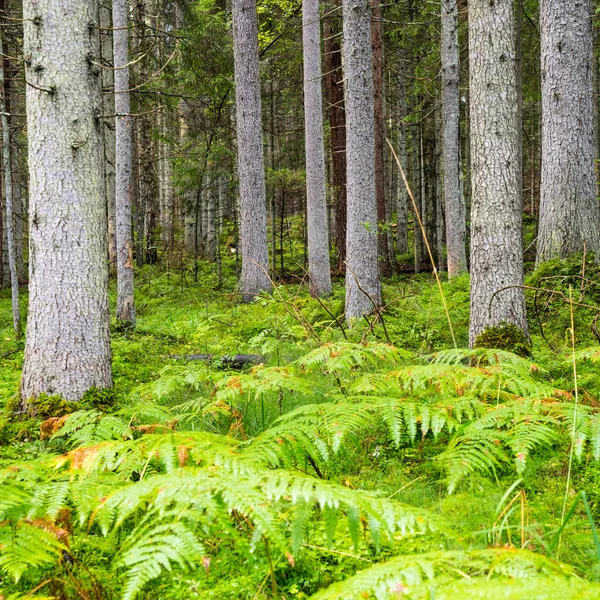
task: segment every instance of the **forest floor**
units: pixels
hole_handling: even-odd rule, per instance
[[[413,536],[397,536],[378,553],[370,542],[361,550],[354,548],[352,532],[338,532],[330,547],[322,530],[311,530],[303,539],[303,547],[295,562],[260,546],[247,554],[232,544],[216,542],[210,547],[211,561],[162,575],[146,588],[144,598],[303,598],[376,562],[400,554],[494,547],[524,547],[573,565],[580,576],[593,581],[600,580],[600,560],[584,505],[578,506],[563,532],[559,550],[552,542],[564,518],[564,505],[570,508],[579,492],[585,491],[596,523],[600,518],[600,434],[590,427],[585,441],[594,441],[575,459],[569,476],[570,431],[563,428],[550,440],[527,451],[526,467],[521,453],[516,453],[515,463],[501,460],[457,478],[452,494],[447,492],[452,473],[438,458],[457,441],[451,431],[393,441],[376,426],[343,441],[344,449],[315,472],[352,490],[368,490],[436,514],[456,535],[450,538],[439,531]],[[386,307],[382,323],[359,323],[350,331],[343,326],[343,284],[337,281],[332,297],[320,303],[309,297],[303,286],[288,284],[248,305],[238,305],[231,269],[220,286],[211,265],[202,264],[197,284],[189,272],[166,272],[147,267],[136,274],[138,322],[135,330],[120,329],[112,322],[114,393],[85,406],[103,413],[128,415],[138,401],[172,412],[162,420],[173,429],[192,430],[202,421],[197,410],[187,422],[178,408],[206,394],[198,374],[224,389],[223,377],[241,377],[224,371],[222,364],[201,365],[172,357],[199,353],[220,356],[260,353],[268,366],[284,368],[326,344],[365,343],[389,344],[402,350],[404,359],[428,367],[430,354],[453,347],[452,336],[435,283],[430,275],[394,278],[384,285]],[[533,346],[530,371],[540,371],[539,383],[560,390],[564,397],[572,400],[574,391],[569,306],[559,294],[531,293],[528,300]],[[308,403],[311,393],[293,390],[275,394],[270,387],[234,407],[200,404],[209,432],[224,434],[242,441],[257,439],[284,415]],[[70,551],[94,576],[82,574],[77,586],[75,569],[42,590],[66,597],[91,597],[94,579],[101,581],[103,598],[119,598],[123,584],[123,570],[115,571],[111,564],[112,542],[103,542],[99,532],[74,534]],[[0,423],[0,468],[6,469],[18,461],[40,464],[49,456],[57,456],[75,447],[73,440],[40,438],[40,422],[58,416],[49,409],[43,408],[37,416],[14,422],[7,409]],[[593,348],[577,358],[579,400],[591,410],[600,400],[600,367],[595,360],[594,309],[576,308],[574,313],[576,349]],[[571,284],[575,300],[596,305],[598,298],[596,265],[590,263],[583,272],[580,259],[564,265],[552,265],[530,277],[529,283],[546,289],[550,286],[567,296]],[[22,360],[22,342],[16,342],[11,330],[9,294],[3,291],[0,295],[0,405],[9,410],[16,396]],[[469,282],[466,275],[443,285],[458,348],[468,346]],[[26,593],[51,577],[43,565],[34,566],[15,586],[7,575],[0,575],[0,591]],[[340,376],[345,383],[359,371],[377,373],[379,365],[353,358]],[[333,367],[324,374],[327,384],[316,380],[313,401],[337,374]],[[423,426],[423,415],[411,423],[405,416],[407,430]],[[444,384],[442,379],[431,388],[435,395]],[[99,440],[77,438],[79,444]],[[151,452],[140,479],[151,461]]]

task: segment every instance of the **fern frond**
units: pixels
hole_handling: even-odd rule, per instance
[[[163,521],[156,521],[156,514],[150,515],[128,535],[115,564],[116,568],[124,568],[128,571],[125,586],[122,596],[122,600],[132,600],[146,583],[157,577],[164,571],[171,572],[175,565],[184,570],[194,567],[199,559],[207,554],[204,547],[199,541],[193,530],[180,519],[180,514],[166,513],[163,517]]]
[[[399,364],[411,356],[408,352],[383,343],[373,343],[355,344],[348,342],[337,342],[324,344],[296,361],[296,363],[304,372],[309,373],[319,370],[330,372],[350,372],[353,368],[376,365],[380,369],[386,365],[390,366]]]
[[[42,525],[38,526],[25,522],[21,522],[13,529],[5,526],[0,528],[0,568],[18,581],[27,569],[43,566],[49,566],[58,563],[62,556],[63,551],[67,551],[66,546],[59,541],[53,532],[45,530]]]
[[[55,463],[58,468],[68,466],[71,470],[87,474],[94,472],[113,471],[120,474],[124,479],[130,479],[134,473],[141,474],[145,467],[147,472],[168,472],[188,463],[207,464],[227,462],[228,458],[234,458],[239,442],[230,437],[206,432],[171,432],[160,434],[147,434],[137,439],[121,441],[110,440],[95,445],[79,447],[56,459]]]
[[[497,600],[554,600],[560,598],[560,600],[594,600],[600,597],[600,584],[585,582],[574,578],[554,577],[531,577],[517,580],[509,579],[490,580],[474,579],[470,581],[460,581],[440,590],[435,596],[441,600],[478,600],[490,598]]]
[[[127,422],[113,415],[104,415],[98,411],[92,410],[78,411],[69,415],[62,427],[54,434],[53,438],[61,437],[66,439],[72,444],[82,445],[132,437],[132,432]]]
[[[486,577],[502,575],[528,581],[548,577],[565,579],[573,574],[571,568],[526,550],[504,549],[489,549],[466,552],[460,551],[448,551],[400,556],[362,571],[351,577],[313,595],[311,600],[350,600],[374,597],[381,600],[398,598],[404,595],[413,598],[420,598],[430,590],[434,590],[435,598],[458,598],[458,596],[443,596],[444,592],[449,584],[459,578],[472,579],[474,586],[487,581]],[[493,595],[481,595],[480,598],[497,598]]]

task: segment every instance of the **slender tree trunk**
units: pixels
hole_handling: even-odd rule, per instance
[[[128,24],[129,9],[128,0],[113,0],[114,56],[115,109],[116,113],[115,124],[116,146],[115,175],[117,270],[117,320],[135,325],[136,315],[134,296],[133,246],[131,221],[132,217],[131,205],[132,187],[132,143],[133,119],[129,116],[131,111],[129,86],[129,39]]]
[[[111,119],[103,119],[102,135],[104,162],[105,199],[108,219],[108,256],[110,271],[116,271],[117,255],[116,228],[115,168],[116,138],[114,123]],[[114,78],[117,73],[110,68],[114,65],[113,46],[113,33],[110,29],[112,25],[110,0],[99,0],[99,21],[102,29],[100,33],[100,44],[101,62],[106,68],[102,68],[103,108],[103,113],[106,117],[115,113],[115,96],[111,93],[114,88]]]
[[[421,208],[423,203],[423,188],[422,184],[423,176],[422,167],[423,163],[422,156],[423,151],[422,136],[422,124],[418,123],[415,128],[415,132],[413,135],[412,153],[413,165],[413,179],[412,186],[416,207],[419,216],[422,220],[423,213]],[[414,270],[416,274],[422,272],[424,261],[424,242],[421,228],[419,224],[417,214],[413,214],[414,246]],[[413,213],[415,213],[415,207],[413,207]]]
[[[88,60],[97,43],[97,1],[91,0],[24,0],[24,28],[25,54],[29,59],[26,69],[27,80],[32,84],[27,86],[27,114],[29,146],[30,192],[30,266],[29,311],[21,390],[23,402],[42,393],[57,394],[76,402],[91,387],[104,388],[112,386],[109,323],[107,250],[107,221],[104,195],[101,148],[101,126],[97,118],[102,111],[100,70]]]
[[[518,139],[519,135],[515,54],[514,1],[510,0],[471,0],[469,7],[469,36],[471,107],[472,195],[471,230],[471,304],[470,345],[474,345],[478,337],[486,328],[504,323],[514,324],[528,336],[523,288],[507,286],[521,286],[523,282],[522,213]]]
[[[239,290],[244,301],[251,301],[262,291],[271,292],[271,283],[268,276],[268,254],[265,177],[261,117],[261,107],[256,0],[233,0],[234,59],[235,73],[239,184],[240,188],[240,241],[242,257],[242,267],[239,286]]]
[[[383,12],[380,0],[372,0],[372,15],[371,34],[373,65],[373,91],[374,113],[375,178],[377,203],[379,268],[382,276],[387,278],[391,273],[391,267],[387,240],[386,227],[385,173],[384,163],[385,133],[383,82],[384,53],[383,44]]]
[[[431,113],[424,120],[422,131],[423,133],[422,141],[423,145],[422,164],[422,184],[423,188],[422,199],[422,219],[424,226],[427,239],[437,266],[437,254],[438,240],[436,194],[436,169],[435,112],[435,108],[429,109],[429,106],[426,111]],[[428,252],[424,258],[424,264],[429,265],[433,269]]]
[[[348,321],[369,313],[381,303],[381,288],[378,265],[377,230],[377,201],[375,185],[375,157],[372,54],[371,41],[371,12],[368,0],[343,0],[343,20],[344,26],[343,43],[347,136],[347,248],[346,303],[345,314]]]
[[[338,32],[332,25],[332,20],[328,18],[325,22],[325,86],[327,97],[327,109],[330,131],[330,145],[332,174],[331,178],[335,209],[335,229],[334,234],[336,251],[338,260],[337,271],[343,273],[346,269],[346,239],[347,217],[346,156],[346,118],[342,70],[341,49],[337,36]]]
[[[323,132],[323,111],[321,77],[321,44],[319,0],[303,0],[303,33],[304,79],[305,136],[307,211],[308,260],[309,283],[311,294],[319,297],[329,295],[332,291],[329,256],[328,229],[326,195],[326,181]]]
[[[408,114],[407,91],[408,84],[407,77],[408,62],[405,56],[405,50],[402,45],[398,57],[397,97],[398,109],[398,156],[403,168],[406,173],[409,167],[408,162],[409,157],[408,148],[408,125],[404,120]],[[410,200],[399,168],[397,174],[397,203],[396,208],[397,218],[396,243],[399,254],[405,254],[409,253],[408,234],[408,217]]]
[[[160,138],[158,142],[159,159],[160,163],[159,168],[159,188],[161,192],[160,215],[160,219],[161,241],[164,250],[169,256],[173,250],[174,240],[174,221],[175,197],[172,176],[171,162],[169,158],[169,145],[167,141],[169,134],[169,114],[165,109],[159,112],[158,118]]]
[[[6,97],[3,39],[2,31],[0,33],[0,110],[2,129],[2,156],[4,192],[6,211],[6,230],[7,250],[10,278],[14,334],[17,339],[21,337],[22,332],[21,325],[21,317],[19,303],[19,282],[17,266],[16,247],[14,225],[13,191],[11,149],[9,119],[7,114]]]
[[[15,247],[17,266],[17,272],[20,283],[26,281],[25,263],[24,256],[24,236],[26,213],[25,201],[21,181],[22,177],[21,170],[22,167],[16,152],[12,152],[13,178],[13,192],[14,202],[13,206],[15,237]],[[6,112],[10,113],[9,108]]]
[[[134,239],[135,245],[135,253],[136,265],[140,267],[144,266],[146,262],[145,246],[146,234],[146,213],[145,196],[142,192],[141,174],[140,153],[139,149],[140,145],[140,123],[134,123],[133,132],[133,171],[132,175],[133,179],[133,197],[132,206],[134,207],[136,235]]]
[[[596,200],[595,167],[593,85],[593,45],[591,0],[542,0],[540,7],[542,79],[542,161],[540,217],[537,252],[538,263],[587,249],[600,256],[600,208]]]
[[[460,183],[460,113],[459,68],[458,11],[457,0],[441,0],[441,11],[442,110],[443,114],[442,125],[443,165],[444,183],[443,190],[446,224],[447,267],[449,279],[467,271],[467,263],[465,242],[466,232],[466,214],[464,200]]]
[[[217,255],[217,246],[218,242],[217,233],[218,197],[218,177],[212,174],[208,180],[207,199],[207,221],[206,244],[206,252],[209,260],[216,263]]]
[[[435,185],[435,199],[436,215],[435,220],[436,224],[437,258],[436,265],[439,271],[443,271],[447,269],[447,265],[444,260],[444,255],[443,251],[444,245],[444,232],[445,218],[443,204],[442,153],[442,119],[440,102],[436,99],[436,106],[434,122]],[[460,163],[460,155],[457,161],[458,166]]]
[[[277,124],[276,113],[276,95],[274,91],[274,75],[272,69],[272,63],[269,64],[269,134],[268,138],[269,160],[269,167],[273,175],[277,169],[277,135],[276,128]],[[270,238],[271,256],[270,255],[272,279],[277,279],[277,228],[276,224],[277,220],[277,194],[275,185],[270,185],[268,189],[269,219],[271,223],[271,234]]]

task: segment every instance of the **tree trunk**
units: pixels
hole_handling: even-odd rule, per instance
[[[330,144],[332,173],[331,178],[335,209],[335,229],[334,234],[336,251],[338,260],[337,271],[343,273],[346,269],[347,192],[346,183],[346,119],[342,71],[341,49],[337,37],[338,31],[333,27],[331,18],[325,21],[325,85],[327,97],[327,109],[330,132]]]
[[[381,303],[381,288],[378,265],[377,228],[377,202],[375,184],[375,161],[372,52],[371,43],[371,12],[368,0],[343,0],[343,20],[344,26],[343,43],[347,138],[347,251],[346,300],[345,315],[348,322],[369,313]]]
[[[471,230],[471,304],[470,345],[474,345],[478,337],[486,328],[504,323],[513,324],[528,335],[525,305],[524,290],[516,286],[523,285],[522,230],[522,210],[518,139],[518,118],[515,55],[514,0],[471,0],[469,7],[469,35],[471,111],[472,195]]]
[[[115,127],[116,143],[115,164],[116,232],[117,258],[117,304],[116,317],[120,321],[135,325],[136,315],[134,296],[133,246],[131,223],[132,161],[132,139],[133,119],[129,115],[131,111],[129,86],[129,46],[128,21],[129,11],[128,0],[113,0],[114,54],[115,112],[116,110]]]
[[[261,107],[256,0],[233,0],[232,7],[233,13],[234,50],[236,101],[236,116],[240,197],[240,240],[242,259],[242,265],[239,288],[243,301],[251,301],[262,291],[271,292],[271,283],[268,276],[268,253],[265,178],[261,117]]]
[[[160,212],[160,220],[161,240],[163,249],[169,256],[173,250],[174,238],[174,213],[175,199],[171,168],[171,162],[169,158],[169,146],[167,140],[168,134],[169,115],[164,108],[158,115],[158,119],[160,138],[158,142],[159,168]]]
[[[465,243],[466,231],[466,216],[464,200],[460,183],[460,114],[459,69],[458,12],[457,0],[441,0],[441,11],[442,110],[443,114],[442,125],[443,165],[444,184],[443,190],[446,224],[447,268],[449,279],[467,271],[467,263]]]
[[[4,194],[6,213],[6,230],[7,252],[9,266],[14,333],[17,339],[21,337],[21,319],[19,303],[19,277],[18,277],[14,221],[12,169],[10,134],[6,102],[5,67],[2,31],[0,34],[0,110],[2,129],[2,171],[4,187]]]
[[[101,125],[98,118],[102,111],[100,70],[88,60],[97,45],[97,2],[93,0],[24,0],[24,37],[27,79],[32,84],[26,87],[29,148],[30,190],[30,266],[29,311],[21,390],[23,402],[42,393],[57,394],[72,402],[78,400],[93,386],[101,389],[112,386],[109,322],[107,250],[107,225],[101,156]]]
[[[436,265],[439,271],[443,271],[447,269],[443,254],[445,225],[443,203],[442,156],[442,125],[441,106],[437,99],[434,122],[435,177],[435,196],[436,218],[435,216],[436,228],[437,254]],[[460,156],[456,162],[459,163]]]
[[[380,0],[373,0],[371,34],[373,66],[374,137],[375,159],[375,179],[377,204],[379,269],[383,277],[388,277],[391,273],[391,268],[386,228],[385,172],[384,163],[385,133],[383,84],[384,51],[383,46],[383,12]]]
[[[110,272],[114,272],[117,268],[116,215],[115,167],[116,137],[113,120],[107,118],[102,120],[102,136],[104,160],[103,164],[104,168],[105,198],[108,220],[108,256]],[[110,0],[100,0],[99,7],[99,22],[102,29],[100,33],[100,45],[101,63],[108,68],[102,69],[102,85],[103,91],[102,100],[104,116],[114,115],[116,111],[115,102],[115,96],[111,93],[115,85],[114,79],[117,73],[110,68],[114,65],[113,44],[113,31],[110,30],[112,22]]]
[[[423,176],[422,167],[423,163],[422,156],[423,150],[422,137],[422,124],[419,122],[416,126],[412,141],[413,177],[412,186],[415,203],[418,214],[413,214],[414,244],[414,272],[419,273],[422,271],[425,258],[425,247],[421,228],[419,224],[418,220],[423,218],[422,206],[423,202],[423,188],[422,184]],[[415,213],[415,207],[413,207],[413,213]]]
[[[542,0],[540,9],[542,88],[542,163],[540,217],[537,252],[537,263],[583,251],[600,252],[600,209],[596,200],[593,107],[593,45],[591,0]]]
[[[408,114],[407,94],[408,80],[407,76],[408,62],[402,45],[398,57],[397,103],[398,107],[398,156],[405,173],[409,171],[408,158],[408,125],[404,120]],[[397,227],[396,232],[396,244],[399,255],[409,253],[408,236],[408,216],[410,199],[403,179],[400,170],[397,170],[396,185],[397,194],[396,201]]]
[[[438,264],[437,256],[438,240],[436,195],[436,156],[435,107],[431,108],[426,104],[426,112],[430,114],[424,118],[422,133],[423,152],[422,157],[422,211],[421,216],[428,242],[437,268]],[[428,251],[424,257],[424,264],[433,269]]]
[[[308,259],[309,286],[312,295],[320,297],[329,295],[332,291],[329,256],[327,209],[325,188],[326,181],[323,132],[323,111],[321,77],[321,44],[319,0],[303,0],[303,39],[304,73],[305,141],[306,169]]]

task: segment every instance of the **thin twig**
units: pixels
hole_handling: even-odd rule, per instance
[[[561,522],[564,522],[570,485],[573,459],[575,442],[575,435],[577,422],[578,404],[579,399],[578,394],[577,363],[576,364],[575,343],[574,316],[572,297],[572,287],[569,285],[570,311],[570,322],[571,326],[570,330],[572,351],[573,381],[574,379],[574,398],[575,400],[573,418],[573,424],[571,434],[571,443],[570,447],[568,469],[562,513]],[[559,557],[561,536],[559,535],[557,551],[557,560]]]
[[[454,345],[455,349],[458,348],[448,308],[438,272],[427,236],[411,189],[406,177],[404,170],[393,146],[388,138],[385,138],[390,148],[398,167],[405,185],[408,194],[411,199],[415,216],[419,224],[424,242],[426,246],[432,266],[434,274],[441,297]]]

